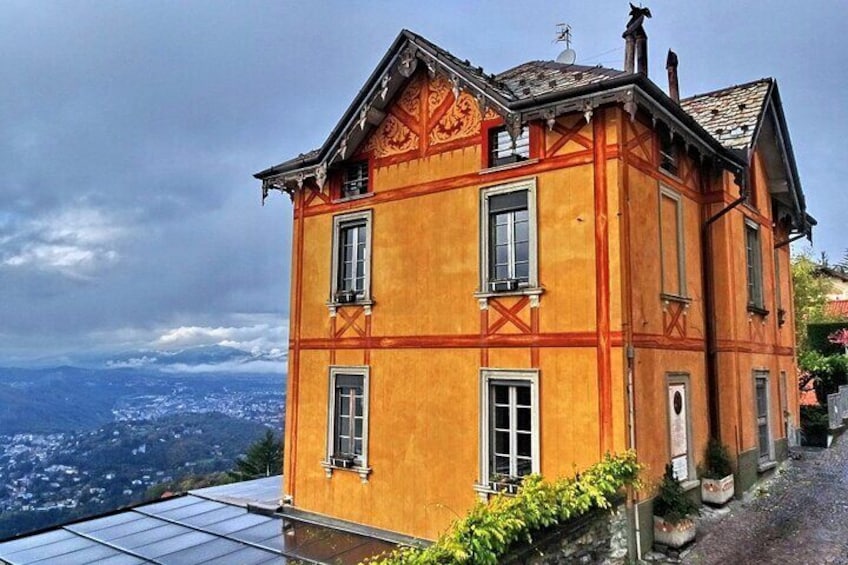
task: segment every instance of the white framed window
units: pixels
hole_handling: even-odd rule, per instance
[[[503,491],[514,493],[523,476],[540,472],[539,409],[539,372],[534,370],[481,369],[480,409],[480,476],[478,486],[479,492]]]
[[[747,289],[748,305],[749,309],[764,310],[763,284],[762,277],[762,257],[759,226],[758,224],[746,218],[744,228],[745,232]]]
[[[342,199],[352,198],[358,196],[368,193],[369,189],[369,169],[367,161],[358,161],[346,165],[344,169],[340,195]]]
[[[326,460],[322,463],[329,477],[334,469],[351,469],[359,473],[364,481],[371,470],[368,465],[369,366],[332,366],[329,371],[327,451]]]
[[[480,280],[480,293],[520,292],[538,288],[536,190],[535,178],[513,183],[481,189],[480,246],[481,251]]]
[[[514,141],[509,134],[506,126],[497,126],[488,129],[488,167],[494,167],[528,160],[530,155],[530,149],[529,128],[524,127]]]
[[[363,211],[335,216],[333,220],[332,255],[332,272],[330,304],[358,303],[366,303],[370,302],[371,256],[371,234],[372,210]]]
[[[661,286],[663,295],[672,297],[683,298],[687,297],[684,228],[684,217],[683,202],[680,194],[662,185],[659,192],[659,230],[660,234]]]
[[[755,407],[758,447],[758,460],[760,465],[771,462],[774,458],[773,444],[771,440],[770,419],[769,386],[769,372],[765,370],[754,370],[755,397]]]

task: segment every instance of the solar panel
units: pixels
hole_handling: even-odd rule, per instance
[[[41,546],[73,537],[74,535],[64,530],[55,530],[46,533],[25,537],[0,544],[0,556],[9,555],[16,552],[34,547]]]
[[[203,532],[191,531],[166,539],[160,539],[146,545],[134,548],[134,552],[146,558],[153,559],[197,545],[216,539],[215,537]]]
[[[95,546],[95,542],[73,535],[70,538],[43,545],[22,550],[3,558],[13,562],[26,563],[44,559],[50,559],[56,562],[63,562],[62,555],[85,548]]]

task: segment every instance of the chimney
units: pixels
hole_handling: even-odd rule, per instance
[[[674,102],[679,104],[680,100],[678,72],[678,57],[670,48],[667,57],[666,66],[668,77],[669,96]]]
[[[630,19],[622,36],[626,40],[624,69],[626,73],[638,72],[646,76],[648,75],[648,64],[647,35],[643,27],[644,18],[651,18],[650,9],[637,7],[630,3]]]

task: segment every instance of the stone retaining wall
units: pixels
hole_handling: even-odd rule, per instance
[[[534,537],[534,543],[519,547],[504,558],[501,563],[516,565],[520,564],[535,565],[556,565],[602,563],[606,565],[622,565],[628,562],[628,524],[627,515],[624,505],[618,505],[611,511],[604,512],[598,511],[590,513],[551,530]]]

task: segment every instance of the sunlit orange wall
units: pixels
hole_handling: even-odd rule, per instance
[[[597,172],[594,162],[593,130],[602,125],[608,148],[616,148],[619,125],[617,112],[599,109],[592,124],[579,115],[562,118],[560,126],[577,130],[584,144],[572,142],[553,149],[560,134],[533,124],[534,154],[529,162],[516,168],[482,173],[480,114],[473,135],[444,151],[434,147],[404,146],[394,155],[384,139],[366,142],[363,154],[371,158],[372,196],[353,203],[330,205],[318,199],[295,213],[302,225],[301,294],[292,310],[299,321],[298,375],[290,375],[288,416],[297,420],[296,432],[287,429],[286,488],[298,508],[421,537],[434,538],[478,499],[472,485],[479,480],[480,367],[539,370],[541,470],[547,476],[568,475],[599,460],[602,449],[625,450],[624,356],[621,341],[620,221],[619,166],[614,154],[604,155]],[[553,340],[535,349],[527,345],[474,346],[486,331],[475,292],[479,290],[480,189],[522,179],[536,179],[539,281],[544,290],[539,302],[536,335]],[[334,213],[372,209],[372,306],[368,329],[371,348],[352,342],[365,327],[366,316],[354,307],[341,307],[347,316],[358,316],[353,327],[333,341],[330,337],[341,325],[341,312],[333,321],[327,306],[330,291],[332,224]],[[369,465],[373,470],[365,484],[355,472],[335,470],[329,479],[320,464],[327,450],[328,370],[329,365],[369,365]],[[599,266],[596,252],[599,236],[607,244],[606,291],[599,299],[596,281]],[[607,311],[605,364],[598,359],[598,300]],[[513,323],[505,323],[494,336],[528,337]],[[601,407],[599,371],[605,372],[608,405]],[[527,304],[515,314],[529,327],[533,309]],[[606,206],[606,224],[596,225],[596,207]],[[595,185],[602,181],[607,199],[596,203]],[[496,300],[509,309],[519,298],[501,297]],[[490,306],[488,323],[491,327],[500,314]],[[610,426],[605,433],[600,424],[602,410]],[[417,337],[427,341],[414,346]]]

